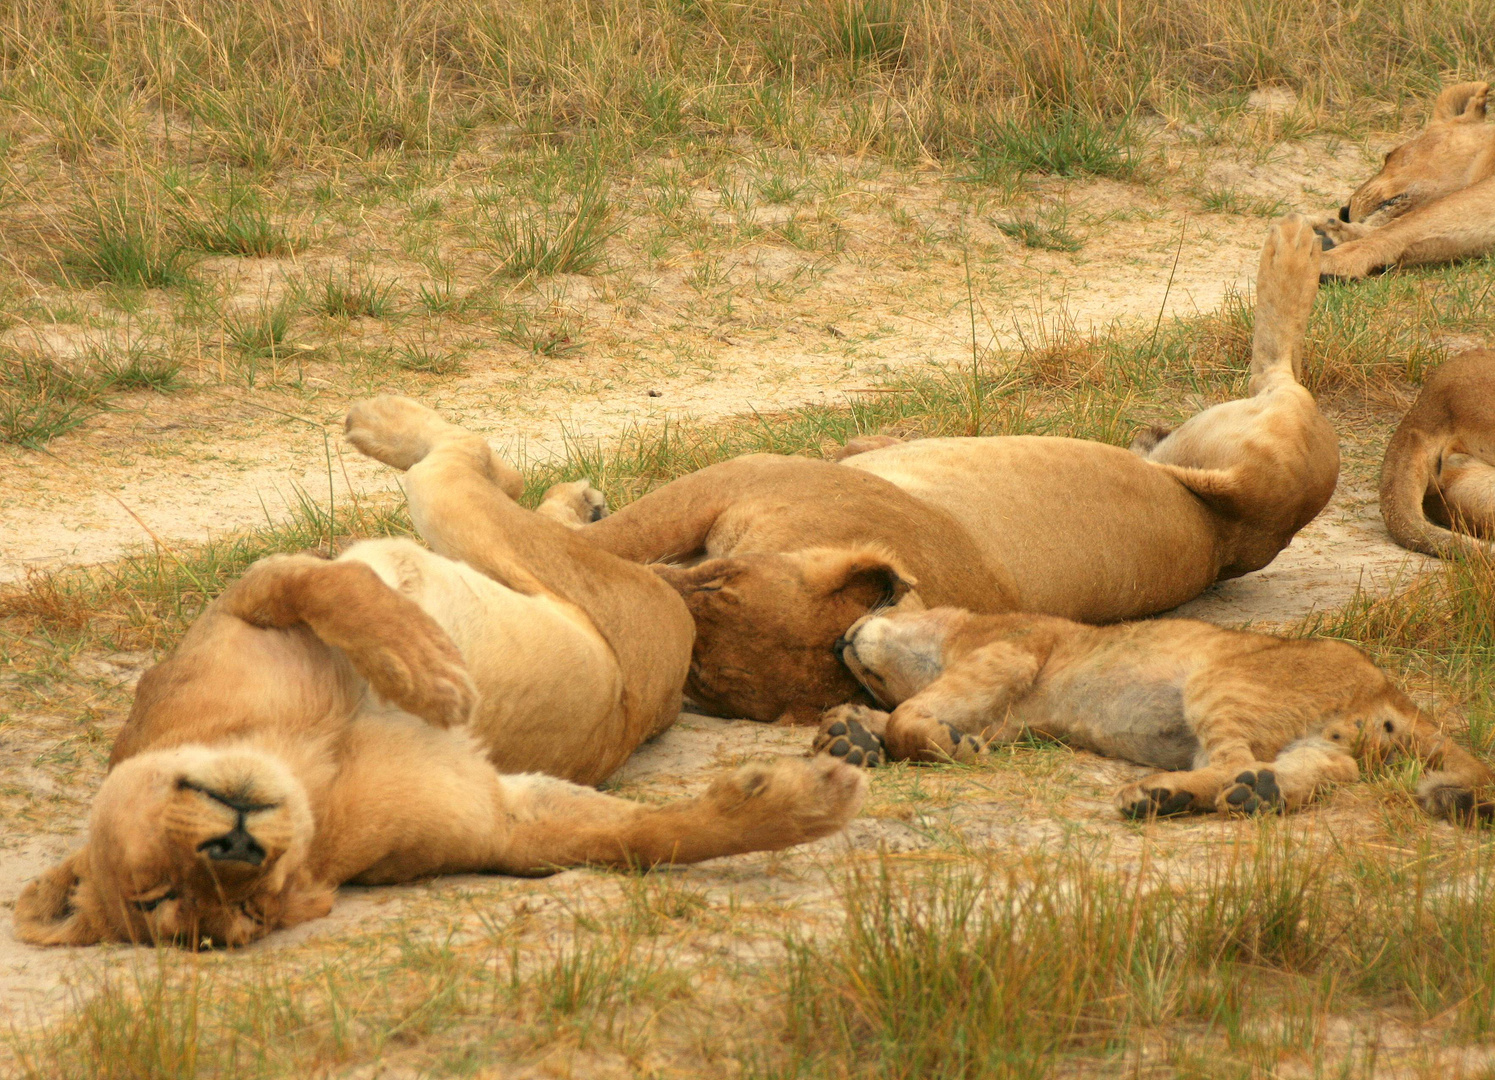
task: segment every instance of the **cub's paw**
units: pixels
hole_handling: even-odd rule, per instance
[[[1192,793],[1163,786],[1146,786],[1145,780],[1123,786],[1115,797],[1115,804],[1122,815],[1129,818],[1142,819],[1180,815],[1189,812],[1193,807],[1195,799]]]
[[[465,434],[458,428],[445,422],[439,414],[411,399],[393,395],[382,395],[354,404],[345,419],[345,436],[360,452],[397,469],[407,470],[423,459],[440,437],[453,433]]]
[[[576,528],[599,520],[607,515],[609,511],[605,496],[585,480],[555,484],[547,490],[536,512],[571,528]]]
[[[1463,786],[1425,782],[1419,786],[1416,798],[1419,804],[1426,812],[1435,817],[1467,825],[1488,824],[1495,820],[1495,803],[1477,800],[1471,790]]]
[[[1157,425],[1152,425],[1139,432],[1134,438],[1129,446],[1129,450],[1135,455],[1146,458],[1171,434],[1173,429]]]
[[[812,753],[825,755],[842,760],[849,765],[871,768],[882,765],[888,758],[885,742],[873,728],[885,725],[887,715],[860,705],[844,705],[831,709],[826,713],[812,745]]]
[[[946,754],[953,761],[967,765],[977,760],[987,749],[987,743],[980,737],[964,732],[948,723],[940,721],[949,744],[949,749],[939,748],[941,753]]]
[[[1255,770],[1246,770],[1237,775],[1234,782],[1220,793],[1216,800],[1216,808],[1219,813],[1238,814],[1279,813],[1285,809],[1285,802],[1273,770],[1263,768]]]

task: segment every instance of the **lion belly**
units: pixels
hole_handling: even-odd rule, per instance
[[[1032,690],[1014,709],[1014,717],[1033,731],[1108,757],[1117,757],[1161,769],[1180,770],[1192,768],[1201,745],[1185,714],[1183,688],[1187,673],[1184,665],[1166,660],[1139,663],[1132,657],[1114,655],[1091,658],[1082,662],[1047,666]]]
[[[1007,568],[1019,589],[1022,610],[1091,622],[1113,621],[1167,610],[1194,597],[1215,580],[1219,565],[1213,521],[1203,504],[1170,476],[1127,451],[1101,443],[1054,437],[1004,437],[925,439],[855,455],[843,464],[880,476],[920,499],[951,514],[964,526],[990,563]]]
[[[416,601],[444,629],[458,647],[481,696],[471,727],[493,764],[504,773],[539,772],[584,783],[600,782],[628,756],[608,733],[622,707],[622,678],[611,649],[579,610],[553,597],[524,595],[502,585],[464,564],[438,555],[408,540],[377,540],[354,545],[342,557],[366,562],[390,585]]]

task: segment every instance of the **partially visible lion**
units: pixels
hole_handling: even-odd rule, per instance
[[[1436,99],[1428,126],[1417,136],[1387,154],[1381,171],[1358,188],[1338,214],[1316,224],[1327,250],[1320,269],[1325,278],[1360,278],[1388,266],[1436,263],[1482,255],[1495,249],[1495,125],[1485,124],[1490,84],[1470,81],[1445,88]]]
[[[1398,543],[1409,549],[1441,557],[1476,552],[1495,555],[1495,351],[1483,350],[1464,354],[1440,366],[1425,381],[1420,394],[1390,440],[1382,466],[1379,496],[1383,520]]]
[[[1031,731],[1081,748],[1165,770],[1120,788],[1114,803],[1127,816],[1169,815],[1195,811],[1246,813],[1299,808],[1327,785],[1356,780],[1359,759],[1400,751],[1432,767],[1418,786],[1418,802],[1434,816],[1489,819],[1495,804],[1475,800],[1495,774],[1447,738],[1362,652],[1338,641],[1286,639],[1226,629],[1191,620],[1166,619],[1095,628],[1056,618],[1026,615],[981,616],[948,608],[866,617],[847,633],[843,659],[887,713],[853,704],[828,711],[814,743],[817,750],[849,762],[969,760],[992,744],[1013,742]]]
[[[475,871],[535,874],[582,863],[647,866],[788,846],[834,832],[857,810],[864,785],[854,769],[790,759],[748,766],[717,780],[701,797],[646,807],[590,788],[676,718],[692,640],[692,622],[678,595],[647,570],[600,552],[561,524],[592,516],[595,500],[573,484],[554,492],[542,514],[518,506],[519,478],[484,443],[406,398],[382,398],[356,405],[347,418],[348,437],[361,451],[403,470],[415,526],[435,552],[403,539],[357,543],[334,562],[303,555],[262,559],[205,610],[170,657],[144,675],[92,810],[87,845],[27,886],[16,903],[17,936],[37,944],[80,945],[106,940],[236,946],[326,913],[342,882],[393,883],[433,874]]]
[[[1031,611],[1102,623],[1167,610],[1196,596],[1212,582],[1263,568],[1325,504],[1335,488],[1339,461],[1335,434],[1299,381],[1302,343],[1318,284],[1319,243],[1306,221],[1292,216],[1271,227],[1259,271],[1249,398],[1209,407],[1172,432],[1150,431],[1128,450],[1096,442],[1050,436],[861,441],[841,463],[771,455],[740,457],[681,478],[580,530],[583,537],[612,553],[655,567],[685,597],[698,631],[686,694],[698,705],[721,715],[813,723],[822,709],[863,695],[833,651],[840,634],[871,609],[950,605],[986,612]]]

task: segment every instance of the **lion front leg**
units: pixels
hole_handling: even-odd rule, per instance
[[[1323,278],[1357,279],[1392,265],[1420,265],[1480,256],[1495,250],[1495,177],[1450,194],[1404,214],[1389,223],[1325,252],[1319,270]]]
[[[760,850],[775,850],[811,841],[840,830],[857,812],[865,796],[866,780],[860,771],[823,755],[812,759],[781,759],[751,764],[715,780],[703,795],[652,807],[539,775],[504,777],[507,833],[490,869],[523,874],[543,873],[563,867],[590,864],[638,867],[683,863]]]

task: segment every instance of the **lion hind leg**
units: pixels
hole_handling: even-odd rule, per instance
[[[1217,794],[1215,808],[1222,813],[1255,813],[1265,809],[1297,810],[1326,788],[1338,784],[1354,782],[1359,776],[1358,764],[1344,748],[1321,738],[1314,737],[1296,741],[1283,749],[1271,763],[1241,770],[1229,785]]]
[[[753,851],[782,849],[838,832],[856,814],[865,796],[866,780],[861,771],[822,755],[811,759],[783,758],[750,764],[716,779],[701,796],[651,807],[543,776],[504,777],[510,825],[495,869],[513,873],[540,873],[564,867],[588,864],[639,867],[692,862]]]
[[[1311,309],[1319,286],[1320,264],[1323,254],[1319,238],[1305,218],[1293,213],[1274,223],[1263,246],[1258,271],[1250,392],[1253,396],[1287,378],[1296,383],[1301,377],[1302,351]]]
[[[445,420],[436,412],[411,399],[394,395],[382,395],[353,404],[345,420],[345,437],[362,453],[402,471],[407,471],[419,464],[439,447],[460,447],[480,473],[511,499],[516,499],[523,493],[523,482],[518,472],[496,456],[483,438]]]

